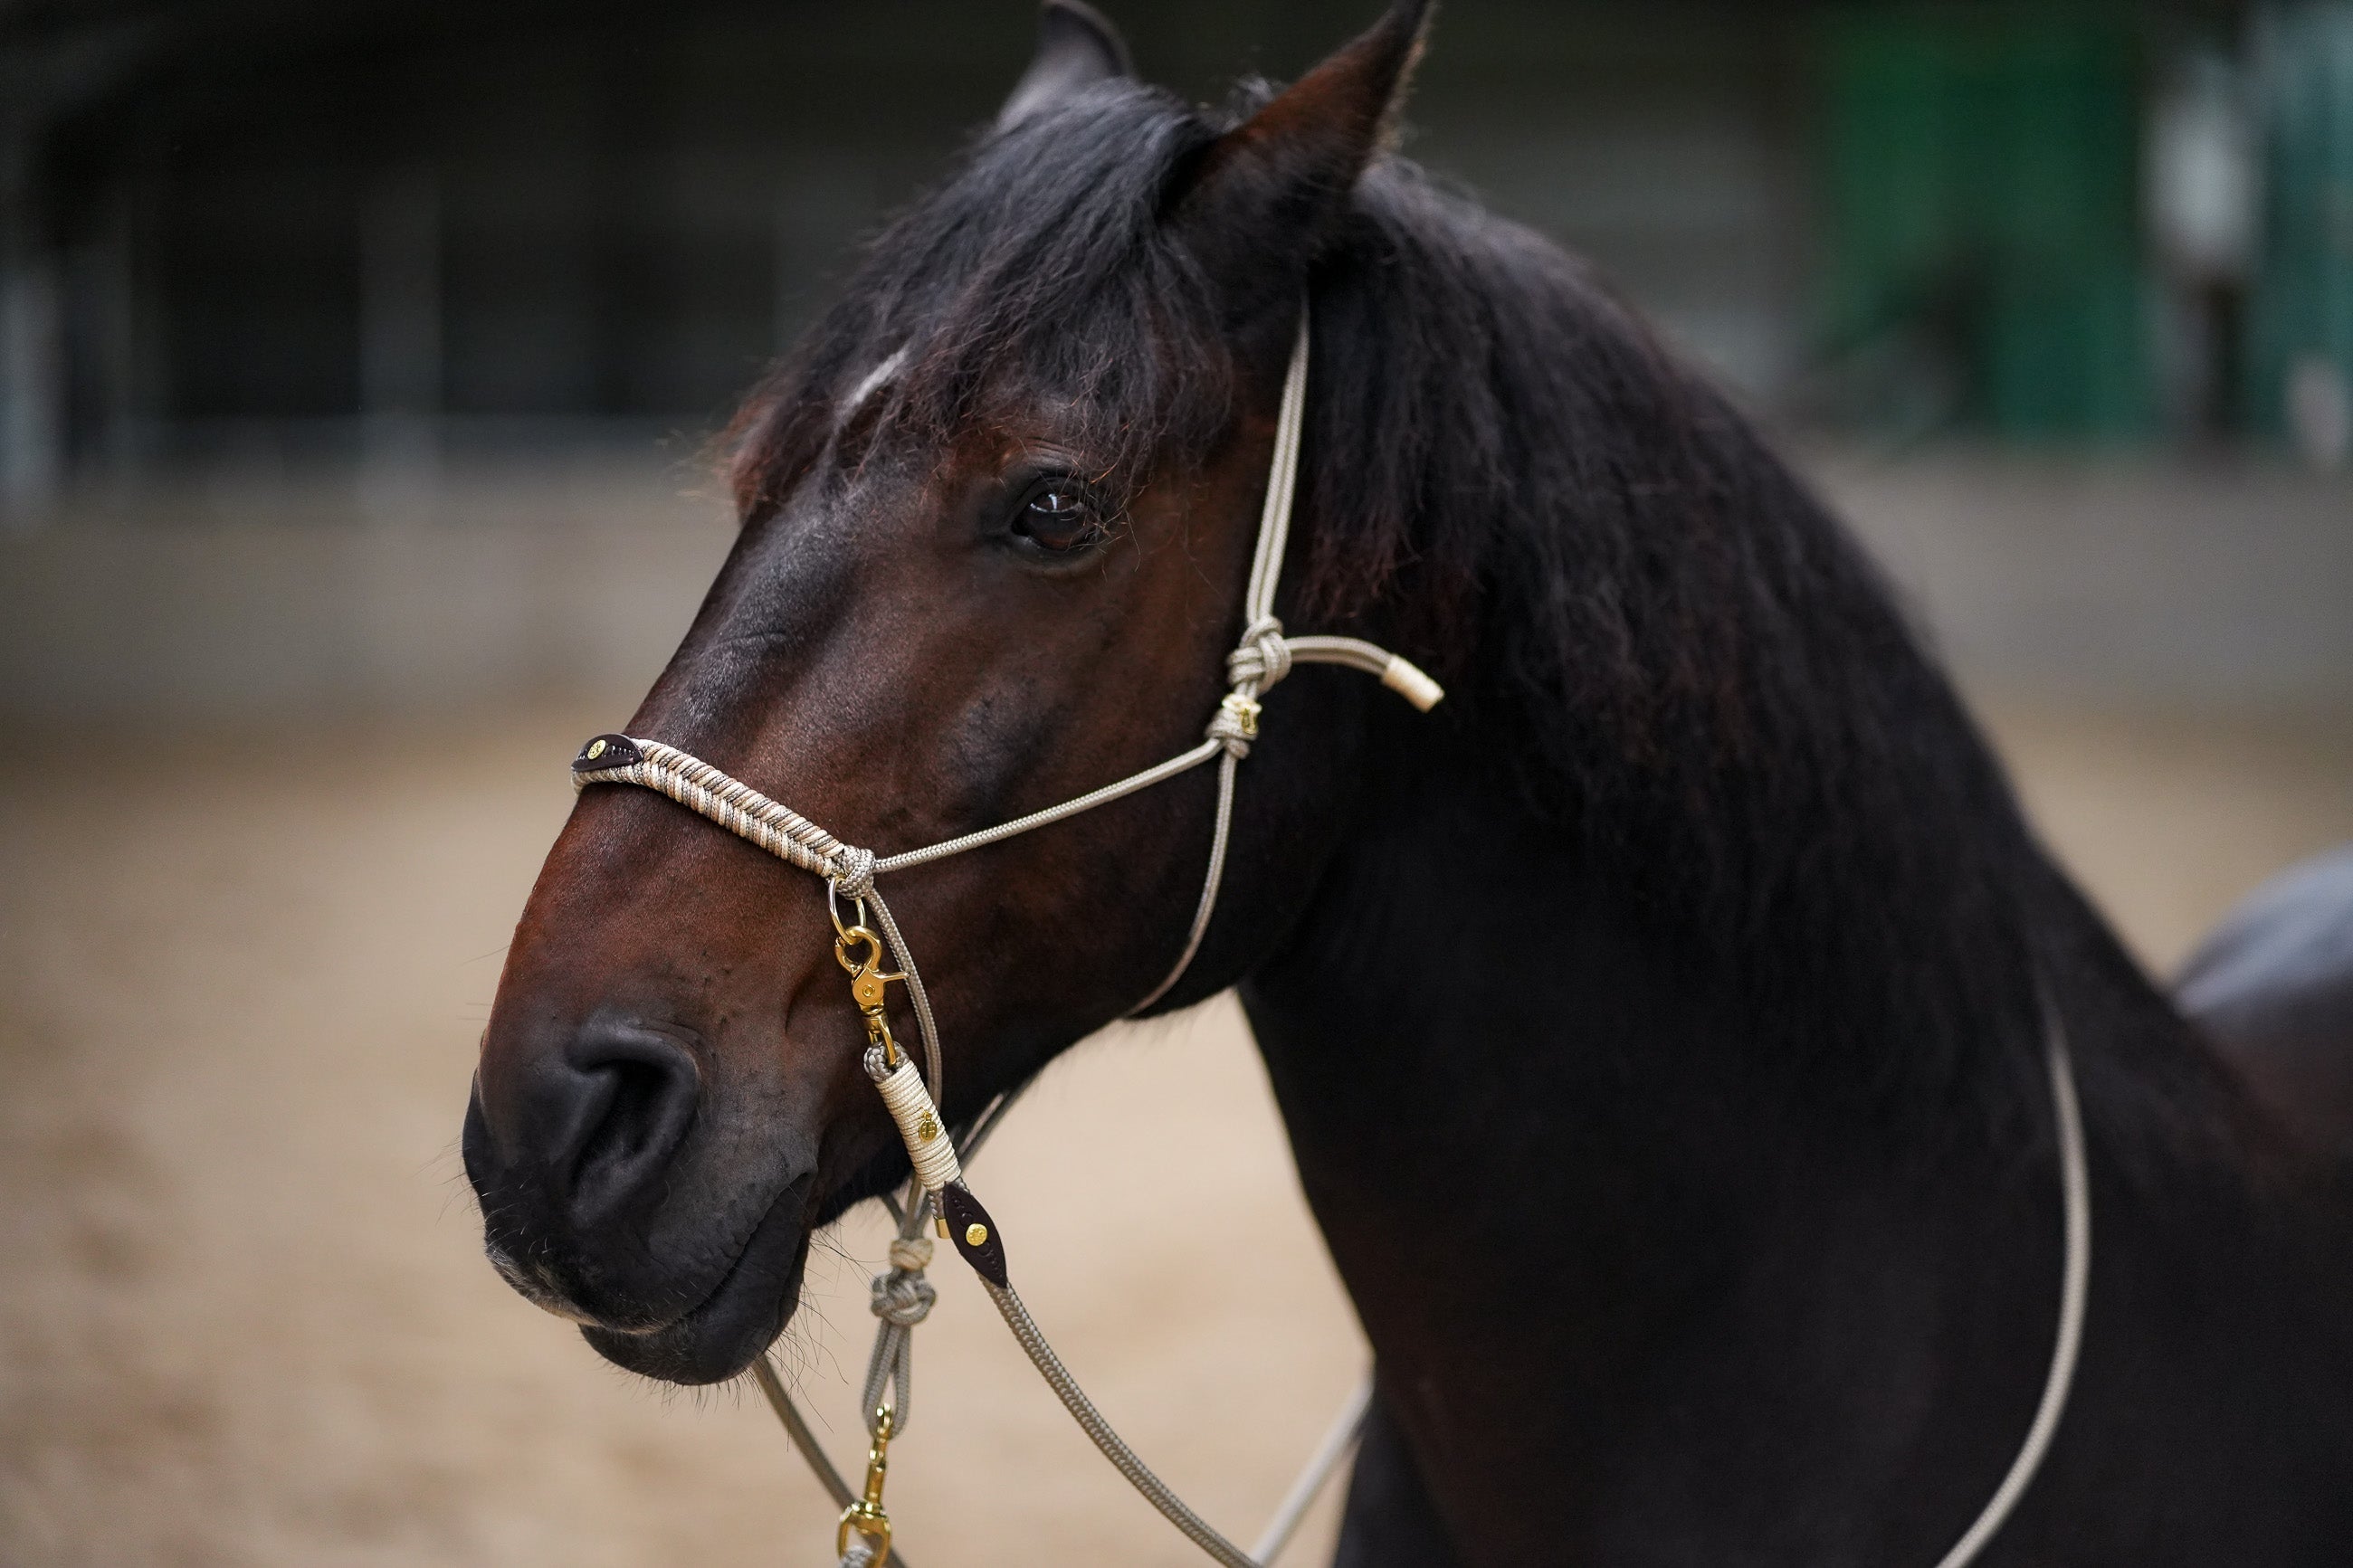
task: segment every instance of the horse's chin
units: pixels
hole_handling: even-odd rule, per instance
[[[624,1369],[659,1381],[690,1385],[721,1383],[743,1372],[781,1332],[798,1300],[812,1235],[799,1205],[778,1202],[765,1216],[730,1270],[700,1305],[668,1324],[646,1331],[627,1331],[596,1325],[583,1325],[582,1335],[601,1356]]]

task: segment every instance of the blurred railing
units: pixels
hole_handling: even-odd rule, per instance
[[[369,711],[441,712],[567,694],[617,707],[635,701],[681,636],[733,534],[728,507],[706,463],[641,445],[496,459],[477,453],[390,475],[362,465],[213,466],[177,483],[80,490],[33,531],[0,536],[0,719],[58,723],[245,721]],[[1991,686],[2135,700],[2353,705],[2353,477],[2315,475],[2281,461],[2035,455],[1951,447],[1889,459],[1842,447],[1814,451],[1804,464],[1890,570],[1962,677]]]

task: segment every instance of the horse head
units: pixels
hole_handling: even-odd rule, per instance
[[[1292,87],[1214,118],[1130,79],[1116,35],[1080,5],[1049,0],[1036,60],[951,178],[881,235],[839,302],[747,405],[731,434],[741,533],[683,643],[627,727],[712,763],[850,842],[886,853],[943,840],[1070,799],[1198,745],[1227,688],[1284,379],[1314,268],[1344,225],[1417,48],[1424,7],[1407,2]],[[730,1377],[766,1347],[791,1314],[812,1230],[906,1176],[906,1153],[860,1066],[866,1036],[837,956],[825,885],[647,791],[590,784],[552,850],[516,930],[484,1042],[463,1141],[494,1264],[532,1300],[578,1321],[598,1352],[630,1370],[688,1384]],[[958,1126],[1085,1034],[1136,1008],[1185,949],[1213,832],[1217,789],[1207,768],[1038,833],[903,873],[888,889],[948,1042],[944,1114]],[[1156,1006],[1184,1005],[1231,984],[1292,928],[1339,832],[1370,685],[1318,673],[1277,702],[1247,773],[1224,897],[1197,955]]]

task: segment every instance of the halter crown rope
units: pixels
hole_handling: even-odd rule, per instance
[[[1244,633],[1227,660],[1230,687],[1195,748],[1061,805],[922,848],[885,857],[842,842],[787,807],[693,756],[658,742],[609,733],[591,740],[572,764],[575,790],[604,782],[652,788],[783,859],[826,879],[839,961],[849,973],[870,1040],[862,1060],[905,1143],[913,1173],[906,1203],[886,1201],[899,1223],[888,1272],[873,1280],[873,1310],[881,1321],[863,1394],[871,1444],[863,1493],[854,1495],[828,1459],[764,1355],[753,1370],[796,1445],[844,1510],[836,1542],[843,1568],[878,1568],[894,1555],[882,1496],[889,1443],[906,1426],[912,1379],[912,1330],[929,1311],[935,1292],[923,1278],[933,1246],[921,1233],[926,1211],[972,1267],[1023,1349],[1082,1427],[1121,1473],[1180,1531],[1227,1568],[1261,1568],[1282,1549],[1324,1483],[1352,1446],[1370,1398],[1369,1380],[1355,1394],[1250,1553],[1241,1552],[1175,1495],[1113,1430],[1065,1368],[1009,1284],[1001,1231],[964,1183],[956,1147],[940,1115],[944,1067],[934,1018],[913,957],[875,879],[1002,841],[1095,808],[1219,760],[1218,800],[1205,884],[1184,944],[1171,971],[1129,1014],[1139,1013],[1165,995],[1190,968],[1214,911],[1225,868],[1238,766],[1258,736],[1261,698],[1298,663],[1332,663],[1372,674],[1425,712],[1443,698],[1440,685],[1405,658],[1355,637],[1286,636],[1272,608],[1289,532],[1303,423],[1309,354],[1309,317],[1303,308],[1282,390],[1271,469],[1244,604]],[[2042,1006],[2062,1166],[2065,1246],[2058,1331],[2042,1394],[2022,1446],[1986,1506],[1936,1568],[1966,1568],[2004,1521],[2042,1463],[2068,1398],[2081,1340],[2088,1281],[2090,1204],[2080,1112],[2060,1017],[2046,994]],[[886,1021],[886,986],[903,980],[919,1025],[927,1076],[901,1052]],[[965,1142],[974,1153],[1011,1104],[1002,1096],[984,1110]],[[839,905],[852,902],[856,923],[844,925]],[[881,932],[863,923],[871,901]],[[899,973],[882,972],[886,947]]]

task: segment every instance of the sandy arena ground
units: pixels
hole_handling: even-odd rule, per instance
[[[458,763],[426,753],[420,727],[278,738],[272,756],[227,741],[70,745],[0,775],[0,1564],[762,1566],[828,1563],[832,1513],[753,1394],[669,1394],[619,1374],[487,1268],[454,1145],[471,1060],[510,924],[569,799],[562,762],[609,713],[545,710],[445,736]],[[1356,1330],[1303,1208],[1238,1011],[1222,1001],[1177,1024],[1120,1032],[1081,1048],[1047,1078],[984,1161],[990,1204],[1017,1225],[1026,1293],[1069,1360],[1128,1436],[1214,1519],[1252,1533],[1362,1365]],[[1995,725],[2049,834],[2151,963],[2170,966],[2232,900],[2289,860],[2353,835],[2353,720],[2126,717],[2005,704]],[[964,1270],[950,1266],[921,1343],[913,1428],[894,1452],[891,1502],[910,1556],[933,1567],[1197,1560],[1099,1460],[1030,1372]],[[879,1230],[856,1223],[812,1265],[813,1297],[785,1352],[849,1459]],[[1329,1546],[1329,1506],[1293,1561],[1313,1563]],[[1155,1170],[1126,1173],[1112,1157],[1150,1139]],[[68,790],[58,761],[92,770]]]

